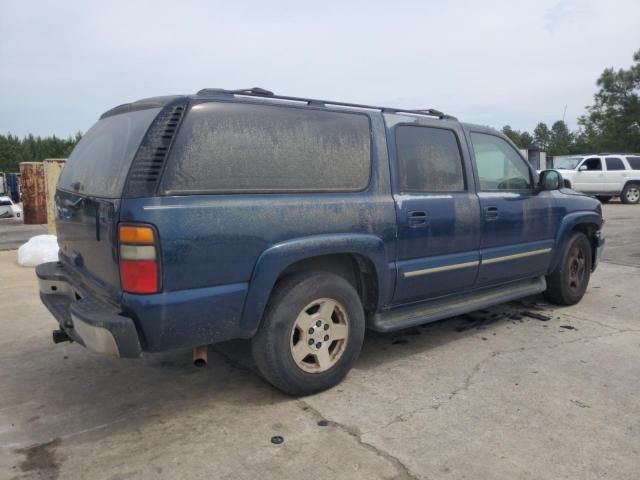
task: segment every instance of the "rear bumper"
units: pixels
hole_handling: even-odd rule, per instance
[[[39,282],[40,296],[43,303],[54,316],[60,325],[70,338],[93,351],[120,357],[131,358],[139,357],[142,351],[137,330],[132,319],[121,314],[119,309],[87,293],[74,284],[62,265],[58,262],[43,263],[35,268]]]

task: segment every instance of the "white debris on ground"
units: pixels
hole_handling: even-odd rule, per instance
[[[33,267],[42,263],[56,261],[58,260],[58,248],[57,237],[54,235],[37,235],[30,238],[26,243],[19,247],[18,252],[18,264],[24,267]]]

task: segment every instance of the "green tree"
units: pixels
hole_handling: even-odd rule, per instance
[[[535,147],[535,142],[534,138],[529,132],[525,131],[523,131],[520,135],[520,142],[519,147],[525,149],[531,149],[531,148]]]
[[[502,128],[502,133],[511,139],[519,148],[524,149],[528,149],[533,147],[534,145],[533,137],[529,133],[525,131],[521,131],[513,130],[511,126],[507,125]]]
[[[79,132],[74,136],[66,139],[62,139],[55,136],[47,137],[38,137],[30,135],[21,139],[11,134],[4,135],[0,134],[0,171],[5,172],[15,172],[19,171],[19,163],[27,161],[41,161],[47,158],[67,158],[82,136]]]
[[[541,122],[534,128],[533,135],[535,146],[544,151],[547,151],[548,149],[551,138],[551,132],[545,123]]]
[[[573,135],[564,121],[558,120],[552,125],[548,149],[548,153],[551,155],[563,155],[571,153],[571,148],[573,141]]]
[[[640,151],[640,49],[633,54],[633,65],[628,69],[620,69],[616,71],[612,68],[605,69],[597,81],[598,90],[594,97],[594,104],[586,107],[587,113],[579,118],[578,122],[582,129],[582,133],[588,141],[594,151],[601,150],[632,152]]]
[[[505,125],[502,129],[502,133],[508,137],[510,139],[520,148],[521,136],[519,132],[512,129],[512,127],[508,125]]]

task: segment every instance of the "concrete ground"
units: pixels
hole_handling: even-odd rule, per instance
[[[475,479],[639,479],[640,470],[640,246],[640,206],[606,204],[608,250],[581,304],[568,308],[555,308],[535,300],[506,304],[463,318],[456,318],[393,335],[368,334],[360,360],[345,381],[333,390],[298,400],[278,393],[255,374],[246,341],[212,347],[208,368],[192,368],[189,350],[147,356],[140,360],[120,360],[93,354],[74,344],[52,345],[49,335],[55,323],[38,300],[33,270],[15,265],[16,251],[0,252],[0,407],[0,479],[187,479]],[[551,317],[547,322],[526,316],[522,312],[542,313]],[[283,443],[271,442],[278,435]]]

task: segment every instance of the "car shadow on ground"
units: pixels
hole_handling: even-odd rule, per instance
[[[260,408],[295,400],[272,387],[260,377],[251,355],[250,341],[230,341],[209,348],[209,362],[206,368],[194,368],[190,351],[182,350],[148,355],[136,360],[118,359],[92,353],[75,344],[60,345],[45,355],[36,355],[25,351],[12,359],[17,362],[1,380],[8,395],[3,404],[27,404],[23,415],[15,418],[15,428],[21,430],[24,439],[40,439],[40,443],[56,438],[64,439],[96,429],[139,429],[152,423],[174,421],[182,415],[198,415],[208,412],[236,410],[240,413],[247,408]],[[512,302],[469,314],[389,334],[367,332],[362,352],[355,369],[368,370],[454,342],[484,330],[487,335],[493,335],[495,327],[509,322],[518,325],[531,319],[520,315],[525,310],[542,313],[532,300],[525,304]]]

